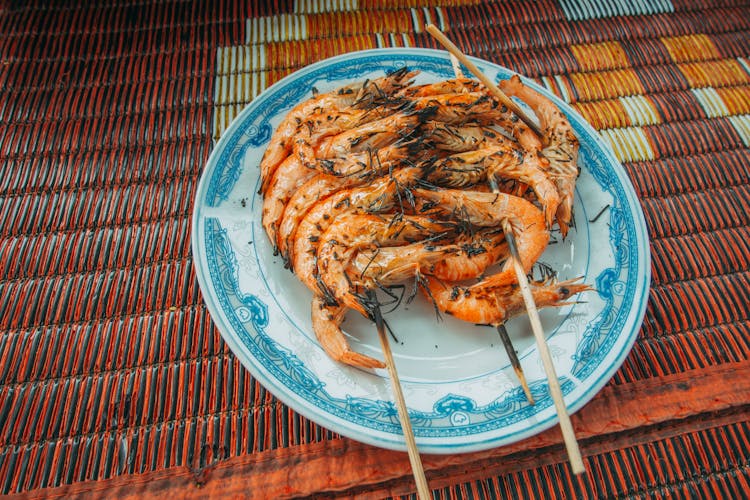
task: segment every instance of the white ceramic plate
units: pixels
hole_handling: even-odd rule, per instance
[[[244,109],[224,134],[210,156],[197,191],[193,219],[192,245],[198,281],[213,319],[236,357],[263,385],[294,410],[329,429],[357,440],[390,449],[406,449],[385,372],[365,372],[331,361],[320,348],[310,326],[310,292],[274,257],[260,222],[262,199],[258,194],[259,162],[274,128],[293,105],[311,96],[313,86],[323,92],[406,66],[421,71],[418,83],[450,78],[453,70],[446,52],[422,49],[384,49],[346,54],[307,67],[276,83]],[[576,226],[565,241],[552,244],[540,260],[558,271],[560,280],[580,276],[597,289],[578,298],[586,302],[542,312],[543,323],[569,411],[575,412],[596,394],[619,367],[634,342],[645,311],[650,277],[648,238],[639,203],[621,166],[593,129],[565,103],[535,86],[553,99],[568,116],[581,142],[580,173],[575,204]],[[392,344],[418,446],[423,453],[453,453],[479,450],[514,442],[555,425],[557,418],[527,318],[517,318],[507,323],[537,403],[528,405],[495,330],[461,322],[446,316],[439,322],[430,305],[422,297],[386,316],[399,341]],[[354,349],[382,359],[374,326],[351,312],[344,325]],[[481,70],[496,80],[509,78],[513,72],[485,61],[474,60]]]

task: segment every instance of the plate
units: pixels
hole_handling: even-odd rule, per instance
[[[355,52],[316,63],[282,79],[259,96],[237,116],[213,149],[197,188],[192,225],[192,246],[197,278],[210,314],[233,353],[256,379],[292,409],[334,432],[383,448],[406,450],[385,371],[363,371],[336,363],[324,354],[311,330],[310,293],[273,253],[260,223],[259,162],[275,127],[295,104],[311,96],[313,87],[323,92],[405,67],[419,70],[418,83],[452,78],[452,67],[446,52],[411,48]],[[648,237],[639,203],[622,167],[594,130],[569,106],[530,81],[525,82],[554,100],[569,118],[580,140],[580,176],[575,197],[576,224],[565,240],[551,244],[540,260],[557,271],[560,280],[580,276],[596,288],[573,305],[540,311],[565,401],[571,413],[581,408],[612,377],[632,346],[644,315],[650,277]],[[515,442],[557,424],[557,417],[527,317],[516,318],[507,324],[537,403],[529,406],[494,329],[467,324],[449,317],[437,318],[430,305],[421,296],[385,316],[398,339],[392,345],[418,447],[424,453],[450,453],[476,451]],[[351,312],[344,324],[353,349],[382,359],[374,326]],[[497,81],[511,77],[511,70],[474,58],[481,71]]]

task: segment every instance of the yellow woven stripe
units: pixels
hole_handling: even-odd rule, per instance
[[[716,89],[708,87],[709,88],[692,89],[693,94],[705,111],[707,117],[712,118],[730,115],[730,113],[726,105],[719,95]]]
[[[746,85],[744,86],[719,88],[715,90],[726,106],[730,115],[737,115],[750,114],[750,86]]]
[[[596,44],[574,45],[569,48],[580,65],[581,69],[585,71],[599,71],[613,69],[625,68],[630,66],[630,64],[624,50],[619,42],[605,42]]]
[[[729,120],[737,131],[746,147],[750,147],[750,115],[742,115],[738,116],[734,116],[729,118]]]
[[[307,38],[306,16],[302,15],[295,15],[284,14],[280,15],[261,17],[248,19],[246,23],[246,44],[255,44],[269,42],[277,42],[303,39]]]
[[[630,123],[635,126],[639,126],[652,125],[662,123],[662,119],[653,103],[649,97],[637,95],[635,96],[629,96],[618,98],[629,117]]]
[[[415,47],[414,38],[413,33],[402,33],[400,34],[390,33],[388,34],[384,34],[378,38],[381,47]]]
[[[214,107],[214,130],[213,139],[218,140],[221,135],[244,107],[247,104],[239,103],[234,104],[220,105]]]
[[[371,35],[360,35],[329,39],[321,39],[274,43],[270,43],[265,46],[265,54],[266,68],[295,68],[307,65],[321,60],[330,57],[352,51],[371,49],[376,47],[375,37]]]
[[[233,74],[239,72],[245,72],[258,71],[265,66],[265,53],[263,45],[246,45],[242,46],[222,47],[217,48],[217,62],[216,69],[217,75],[224,75]]]
[[[692,88],[735,86],[750,83],[750,75],[744,71],[739,62],[733,59],[724,59],[726,60],[695,62],[691,63],[682,63],[677,65],[678,68],[685,77]]]
[[[583,101],[593,101],[600,100],[622,96],[639,95],[644,93],[644,89],[639,79],[633,70],[629,69],[624,69],[620,70],[610,71],[595,73],[577,73],[569,75],[578,94],[578,100]]]
[[[615,99],[574,104],[574,108],[597,130],[612,128],[620,128],[632,125],[630,119],[621,102]]]
[[[386,10],[404,8],[431,7],[451,7],[469,5],[475,5],[483,3],[486,0],[359,0],[359,8],[363,10]]]
[[[294,0],[294,12],[298,14],[303,13],[315,13],[339,11],[351,11],[359,9],[359,4],[358,0]]]
[[[612,149],[619,161],[624,162],[628,162],[650,160],[654,159],[654,153],[645,131],[639,127],[630,127],[628,128],[622,128],[602,130],[599,132],[603,139],[611,145]]]
[[[355,12],[344,12],[309,15],[307,17],[308,38],[335,38],[344,35],[352,35],[368,33],[399,33],[412,31],[412,17],[409,10],[390,10],[376,13],[359,11]]]
[[[701,34],[693,35],[661,38],[671,57],[676,62],[683,62],[715,59],[719,59],[721,56],[713,42],[708,36]]]
[[[648,97],[638,95],[598,101],[574,103],[573,107],[597,130],[659,124],[663,121],[656,109]]]

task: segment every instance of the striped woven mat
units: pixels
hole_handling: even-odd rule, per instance
[[[623,164],[640,197],[651,239],[652,287],[644,323],[632,352],[606,388],[573,418],[588,472],[572,477],[557,429],[507,447],[461,456],[425,457],[425,468],[436,498],[620,498],[625,497],[740,498],[750,493],[750,231],[750,4],[730,1],[656,0],[652,2],[560,0],[485,2],[466,0],[277,0],[238,2],[145,1],[131,2],[0,2],[0,493],[45,496],[241,495],[255,497],[314,496],[413,497],[414,487],[406,454],[379,450],[336,435],[288,409],[244,371],[213,325],[196,282],[190,250],[190,221],[197,180],[217,138],[244,106],[276,80],[314,61],[349,51],[381,47],[437,47],[423,27],[433,21],[467,53],[501,64],[530,77],[572,105],[598,130]]]

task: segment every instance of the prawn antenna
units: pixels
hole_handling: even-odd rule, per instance
[[[401,303],[403,299],[403,293],[396,294],[388,288],[376,282],[376,287],[392,299],[385,302],[381,302],[373,288],[367,288],[361,293],[353,293],[368,315],[369,319],[374,320],[376,314],[380,313],[383,306],[393,306],[388,312],[395,310]],[[393,288],[405,288],[403,284]]]
[[[544,281],[557,278],[557,271],[549,265],[541,261],[537,261],[532,268],[531,274],[533,280],[535,271],[538,272],[539,276],[540,276],[539,280]]]
[[[335,296],[330,290],[329,288],[319,276],[315,276],[317,286],[321,294],[325,304],[328,306],[337,306],[339,305],[338,301]]]
[[[389,313],[395,310],[400,306],[403,301],[404,296],[406,287],[403,284],[393,285],[391,287],[387,287],[376,281],[376,284],[379,290],[380,290],[393,299],[391,302],[385,303],[380,303],[381,306],[389,305],[387,306],[394,306],[385,313]],[[398,294],[393,292],[394,289],[402,291]]]
[[[428,285],[428,282],[426,278],[422,278],[418,283],[419,286],[421,286],[430,302],[432,303],[436,318],[438,322],[442,321],[442,316],[436,300],[431,291]],[[438,278],[433,276],[433,279],[437,280],[442,286],[446,286],[444,282]]]
[[[394,332],[388,323],[385,319],[382,319],[383,323],[389,334],[393,340],[393,341],[398,343],[400,342],[397,337],[396,337]]]
[[[436,191],[440,190],[440,187],[433,183],[423,178],[416,180],[416,185],[417,187],[432,191]],[[431,167],[426,167],[424,168],[428,169]]]
[[[395,80],[400,81],[404,76],[408,75],[409,71],[408,66],[404,66],[394,70],[386,71],[386,76],[390,78],[394,78]]]
[[[362,270],[360,274],[360,279],[363,279],[366,272],[377,256],[379,254],[380,250],[376,248],[372,255],[370,259],[367,263]]]

